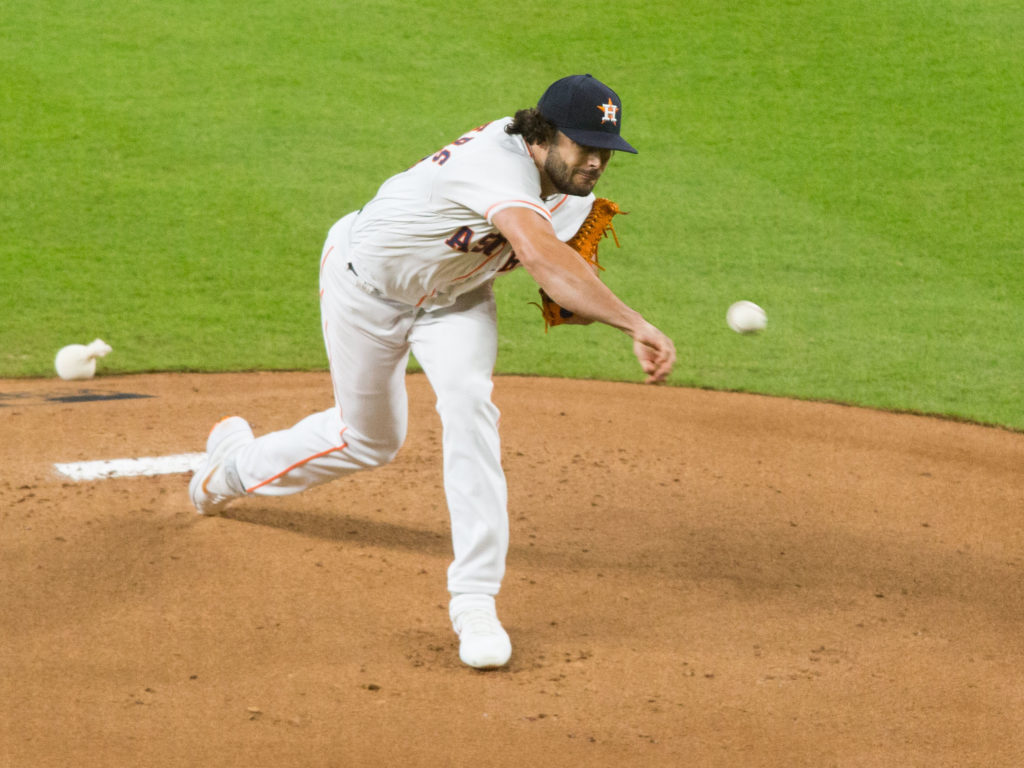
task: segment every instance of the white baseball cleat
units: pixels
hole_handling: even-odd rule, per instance
[[[454,630],[460,639],[459,657],[465,664],[478,669],[492,669],[502,667],[509,661],[512,651],[510,638],[497,617],[494,596],[481,594],[461,594],[453,597],[450,604],[450,616]]]
[[[205,460],[192,477],[189,488],[190,497],[198,513],[204,515],[216,515],[233,499],[246,494],[239,479],[232,460],[235,453],[243,446],[255,439],[250,426],[246,420],[236,415],[224,419],[214,425],[209,434]]]

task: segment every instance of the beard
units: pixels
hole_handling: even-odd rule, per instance
[[[578,196],[585,196],[589,194],[596,184],[601,174],[600,170],[589,173],[571,169],[555,151],[549,151],[545,160],[544,169],[557,191],[563,194]]]

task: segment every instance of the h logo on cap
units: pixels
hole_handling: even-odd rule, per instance
[[[603,123],[610,122],[617,125],[617,114],[619,107],[613,103],[610,96],[606,104],[600,104],[596,107],[603,111],[602,125]]]

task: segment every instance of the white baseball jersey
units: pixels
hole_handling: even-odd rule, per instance
[[[475,129],[408,169],[386,180],[372,200],[352,219],[347,254],[360,278],[389,298],[429,310],[451,305],[457,297],[493,279],[509,262],[513,249],[492,223],[494,214],[511,207],[527,207],[550,221],[560,239],[568,241],[589,212],[594,198],[558,194],[546,200],[541,198],[540,178],[529,148],[520,135],[508,135],[503,128],[512,121],[506,117]]]

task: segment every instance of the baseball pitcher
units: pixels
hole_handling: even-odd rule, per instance
[[[483,669],[504,666],[512,654],[510,639],[497,617],[495,602],[504,576],[509,533],[506,482],[500,459],[499,414],[491,398],[497,349],[496,309],[491,285],[500,272],[523,266],[540,287],[546,326],[598,321],[620,329],[632,340],[634,353],[649,383],[662,382],[671,371],[676,356],[672,341],[621,300],[599,279],[595,245],[618,208],[592,194],[614,151],[637,152],[620,134],[623,106],[614,91],[590,75],[573,75],[554,82],[535,107],[475,128],[387,181],[364,207],[345,216],[329,230],[319,263],[322,327],[336,404],[286,429],[256,438],[245,419],[233,415],[214,426],[208,437],[205,461],[190,482],[190,497],[199,514],[217,514],[236,497],[290,495],[355,472],[389,463],[403,444],[407,427],[406,365],[412,351],[435,392],[443,430],[444,487],[451,520],[454,557],[447,574],[451,620],[464,664]]]

